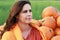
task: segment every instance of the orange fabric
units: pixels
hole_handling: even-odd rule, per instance
[[[18,28],[18,24],[16,24],[15,27],[14,26],[11,30],[4,33],[1,40],[24,40],[22,36],[22,34],[19,27]],[[35,28],[32,27],[32,29],[29,36],[28,36],[26,40],[41,40],[40,32]]]
[[[29,36],[28,36],[26,40],[42,40],[42,38],[39,32],[36,28],[32,27],[32,29]]]

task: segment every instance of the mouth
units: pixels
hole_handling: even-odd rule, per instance
[[[26,18],[27,20],[31,20],[33,18]]]

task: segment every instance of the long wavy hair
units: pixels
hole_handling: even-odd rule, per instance
[[[5,31],[9,31],[12,27],[12,26],[19,20],[15,17],[18,16],[20,12],[21,12],[24,5],[27,4],[31,5],[32,4],[28,1],[19,1],[15,3],[10,11],[10,13],[6,22],[6,23],[3,33],[2,32],[1,37]]]

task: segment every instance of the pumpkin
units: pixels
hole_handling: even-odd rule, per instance
[[[50,39],[52,40],[60,40],[60,36],[55,36]]]
[[[57,9],[51,6],[50,6],[48,7],[47,7],[43,10],[42,15],[43,18],[48,16],[52,16],[56,19],[59,15]]]
[[[38,21],[40,25],[41,27],[42,25],[42,20],[38,20]]]
[[[54,18],[52,17],[46,17],[42,19],[42,25],[45,26],[49,27],[53,29],[57,28],[56,27],[56,22]]]
[[[42,21],[40,20],[38,20],[32,19],[31,22],[32,23],[36,25],[41,26],[42,25]]]
[[[57,19],[57,26],[60,27],[60,15]]]
[[[55,34],[58,35],[60,35],[60,28],[56,28],[55,30]]]
[[[54,32],[53,29],[50,28],[45,26],[41,26],[40,28],[40,32],[43,40],[50,40],[52,36],[53,37],[54,36]]]

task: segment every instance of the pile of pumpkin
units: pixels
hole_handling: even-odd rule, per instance
[[[43,39],[44,40],[60,40],[60,15],[57,9],[51,6],[50,6],[48,7],[47,7],[43,10],[42,15],[42,19],[38,20],[34,20],[33,18],[32,22],[35,22],[35,25],[36,23],[39,27],[41,34],[41,35]]]
[[[47,7],[43,10],[42,15],[42,19],[38,20],[36,20],[32,19],[32,23],[36,24],[39,28],[42,38],[42,40],[60,40],[60,15],[57,9],[53,7],[49,6],[51,7]],[[5,25],[6,24],[2,25],[2,27],[0,27],[0,29],[5,30],[3,29]]]

